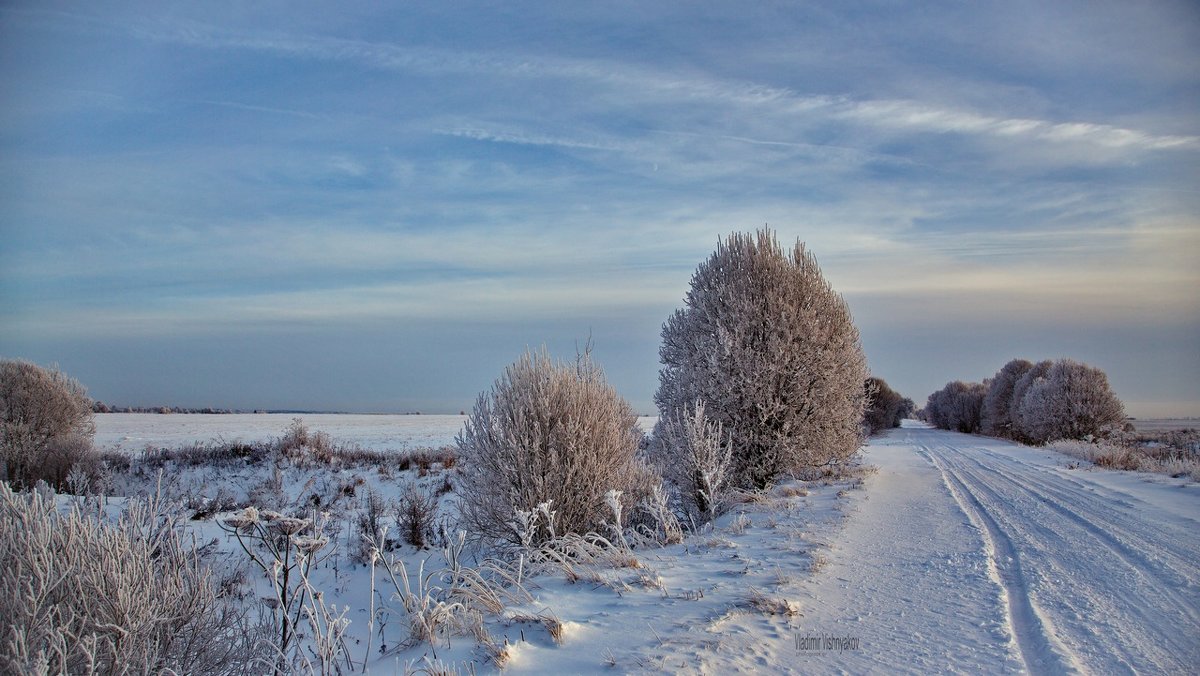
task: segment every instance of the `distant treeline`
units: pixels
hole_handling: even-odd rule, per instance
[[[112,406],[97,400],[93,405],[93,413],[143,413],[166,414],[223,414],[246,413],[267,413],[263,410],[248,411],[207,407],[203,408],[190,408],[170,406],[152,406],[148,407]]]
[[[291,410],[278,410],[256,409],[252,410],[240,409],[227,409],[210,407],[198,408],[192,408],[173,406],[155,406],[145,407],[113,406],[97,400],[93,405],[93,413],[140,413],[163,414],[316,414],[335,414],[340,413],[335,411]]]

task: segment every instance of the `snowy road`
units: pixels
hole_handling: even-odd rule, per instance
[[[804,671],[859,672],[927,671],[1064,673],[1193,673],[1200,661],[1200,487],[1169,478],[1071,468],[1069,457],[995,440],[921,428],[904,428],[871,443],[866,459],[879,467],[834,542],[830,566],[810,582],[800,600],[804,615],[796,620],[798,637],[857,638],[846,650],[824,641],[796,641],[789,662]]]

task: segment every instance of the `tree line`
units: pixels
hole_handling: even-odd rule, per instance
[[[1082,439],[1107,437],[1123,429],[1126,423],[1123,405],[1112,391],[1105,373],[1100,369],[1072,359],[1046,360],[1035,363],[1019,357],[1008,362],[993,377],[981,382],[954,381],[930,395],[922,414],[926,421],[942,429],[1013,439],[1023,443],[1042,444],[1065,439]]]

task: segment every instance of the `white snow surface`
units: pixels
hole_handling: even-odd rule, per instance
[[[149,446],[160,448],[174,448],[194,443],[206,443],[219,440],[246,443],[264,441],[281,436],[294,419],[301,419],[310,430],[327,432],[337,443],[356,445],[366,449],[384,451],[455,446],[455,438],[463,426],[467,416],[454,415],[346,414],[307,414],[285,413],[257,414],[184,414],[108,413],[95,415],[96,430],[95,443],[98,448],[126,452],[138,452]],[[647,431],[652,429],[656,417],[640,417],[638,423]]]
[[[790,482],[755,504],[739,505],[706,532],[689,536],[682,545],[634,551],[643,568],[606,571],[602,576],[622,583],[569,582],[556,573],[526,580],[535,602],[488,619],[488,629],[498,642],[508,641],[510,657],[504,671],[512,674],[611,673],[1196,673],[1200,649],[1200,486],[1182,478],[1098,469],[1052,451],[927,428],[907,421],[905,427],[872,439],[863,456],[879,470],[861,482]],[[170,445],[167,440],[262,439],[280,435],[293,416],[122,415],[146,428],[108,429],[107,433],[145,443]],[[397,643],[397,618],[374,643],[368,666],[372,674],[422,667],[424,657],[476,674],[497,671],[468,637],[379,655],[380,638]],[[340,552],[313,575],[335,604],[350,606],[349,646],[355,661],[364,658],[370,572]],[[463,418],[427,416],[350,416],[363,431],[378,427],[379,448],[445,445],[421,440],[452,439]],[[411,480],[434,486],[439,473],[423,477],[364,472],[363,477],[391,499]],[[347,472],[321,479],[297,470],[284,473],[285,492],[299,496],[313,486],[345,480]],[[249,468],[186,480],[209,492],[219,484],[260,482]],[[549,611],[565,624],[561,643],[552,642],[542,627],[512,618]],[[206,418],[228,423],[253,418],[254,427],[197,427],[171,432],[162,426]],[[396,553],[415,571],[422,560],[440,566],[440,553],[404,547]],[[310,428],[326,430],[340,442],[372,439],[361,430],[344,438],[320,416],[302,416]],[[191,522],[202,542],[216,537],[231,554],[235,547],[210,521]],[[756,592],[796,612],[771,614],[749,602]],[[349,548],[352,516],[346,516],[334,541]],[[455,494],[443,498],[443,510],[453,510]]]
[[[806,585],[799,599],[804,614],[796,624],[802,634],[858,637],[858,651],[800,651],[783,644],[775,646],[774,662],[808,672],[867,672],[1193,673],[1200,661],[1200,497],[1196,483],[1145,474],[1084,469],[1060,454],[998,440],[928,429],[912,424],[871,443],[866,459],[879,467],[834,543],[830,566]]]
[[[295,418],[301,419],[310,430],[327,432],[337,443],[354,444],[370,450],[402,450],[414,448],[452,446],[467,417],[456,415],[390,415],[314,414],[186,414],[109,413],[95,415],[96,431],[95,442],[98,448],[128,452],[138,452],[148,446],[159,448],[174,448],[193,443],[206,443],[218,440],[247,443],[265,441],[281,436]]]

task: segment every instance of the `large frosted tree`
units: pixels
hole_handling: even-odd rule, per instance
[[[662,330],[660,386],[654,399],[663,417],[677,417],[701,401],[708,417],[720,424],[733,443],[733,482],[744,487],[764,487],[786,473],[841,464],[860,447],[867,371],[858,333],[846,303],[827,283],[813,255],[799,241],[787,251],[780,247],[773,232],[765,228],[753,234],[736,233],[728,237],[694,273],[684,306],[669,318]]]
[[[1014,389],[1021,378],[1034,367],[1033,363],[1024,359],[1013,359],[1003,366],[991,380],[982,404],[981,415],[981,430],[983,434],[1002,437],[1012,437],[1013,431],[1012,407],[1014,407],[1013,396]]]
[[[1105,436],[1122,428],[1125,416],[1123,405],[1110,388],[1106,374],[1100,369],[1068,359],[1060,359],[1047,370],[1045,377],[1033,382],[1016,407],[1021,418],[1023,432],[1030,441],[1041,443],[1063,439],[1080,439]]]
[[[981,412],[989,384],[958,381],[953,381],[929,396],[925,410],[926,419],[938,428],[967,433],[976,433],[980,431]]]
[[[1036,363],[1023,374],[1014,384],[1009,407],[1009,413],[1011,422],[1010,429],[1013,438],[1026,443],[1037,441],[1028,434],[1025,417],[1021,409],[1024,398],[1033,386],[1046,377],[1053,365],[1052,361],[1044,360]]]

